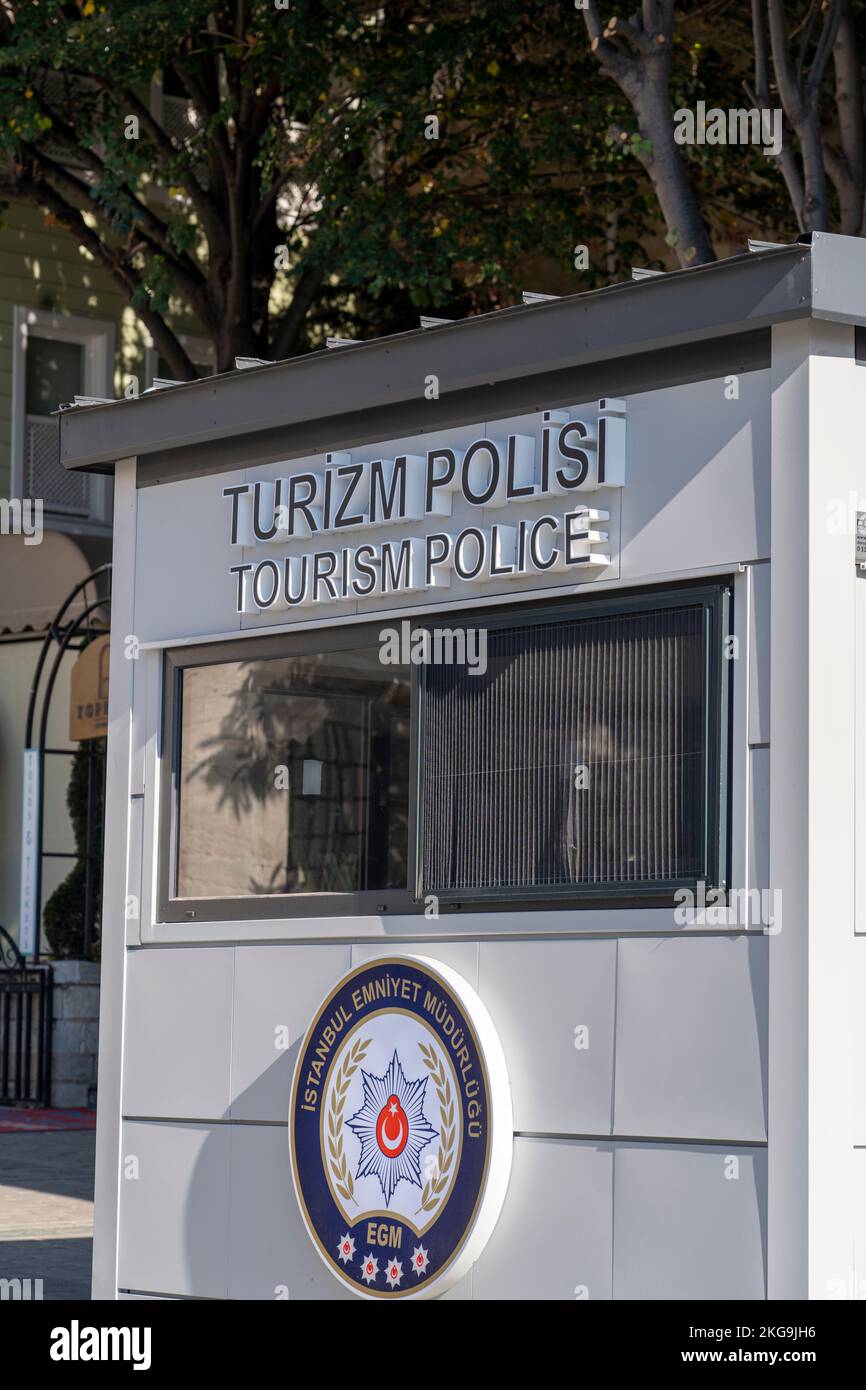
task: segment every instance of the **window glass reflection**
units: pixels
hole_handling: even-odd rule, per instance
[[[381,665],[374,647],[187,668],[182,671],[177,878],[176,896],[183,898],[237,897],[254,895],[341,893],[407,887],[410,690],[408,669]]]

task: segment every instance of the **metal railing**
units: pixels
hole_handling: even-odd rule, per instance
[[[52,1012],[52,967],[45,963],[35,965],[28,963],[7,931],[0,925],[0,1105],[32,1105],[48,1107],[50,1102]]]

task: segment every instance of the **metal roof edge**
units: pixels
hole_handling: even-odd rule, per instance
[[[287,424],[357,413],[424,399],[425,385],[435,376],[440,394],[497,384],[572,367],[758,329],[813,312],[813,243],[763,251],[539,303],[521,304],[457,322],[399,334],[197,380],[140,397],[62,411],[59,416],[60,455],[64,468],[109,471],[115,460],[264,432]],[[827,316],[843,306],[839,273],[827,270],[822,308]],[[821,266],[840,260],[837,247],[818,245]],[[834,236],[832,242],[855,242],[866,271],[866,243]],[[848,267],[854,247],[842,258]]]
[[[853,324],[861,327],[866,326],[866,239],[825,232],[813,232],[811,239],[812,263],[812,315],[819,319]]]

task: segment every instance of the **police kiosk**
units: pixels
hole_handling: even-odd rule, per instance
[[[850,1298],[866,1293],[866,563],[866,244],[816,233],[800,244],[319,353],[60,413],[63,465],[113,474],[115,513],[93,1292],[97,1298],[324,1299]]]

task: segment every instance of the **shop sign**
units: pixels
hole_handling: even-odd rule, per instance
[[[77,658],[70,677],[70,713],[69,740],[75,742],[106,736],[108,727],[109,645],[109,636],[106,632],[89,643]]]

